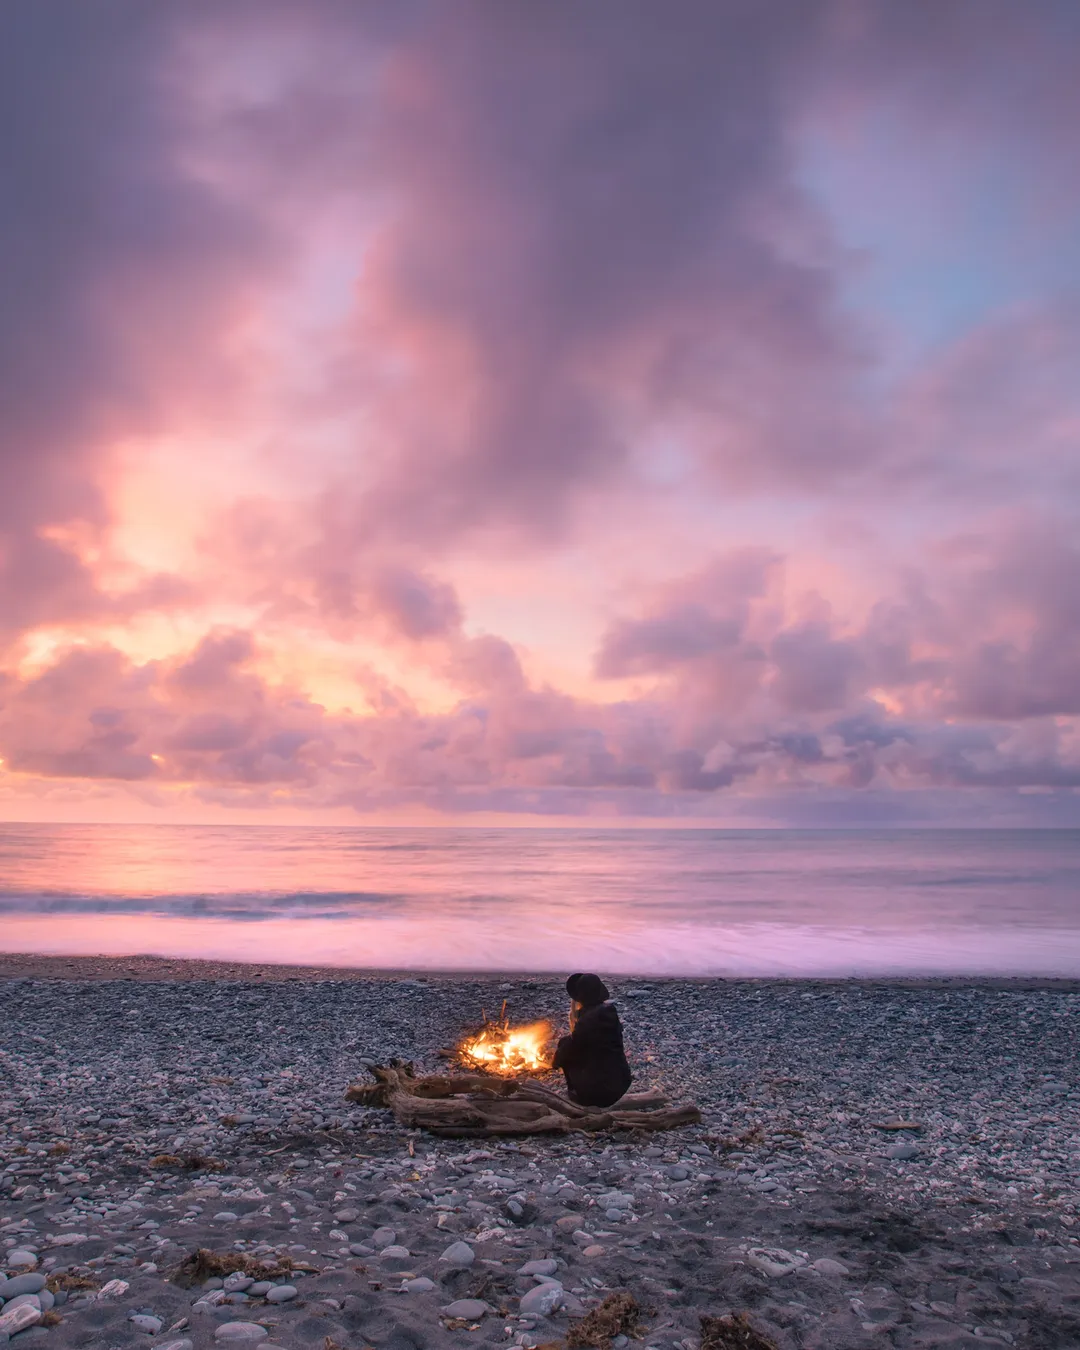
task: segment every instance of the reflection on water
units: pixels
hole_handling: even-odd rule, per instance
[[[794,831],[570,831],[2,826],[0,830],[0,945],[8,951],[139,953],[390,968],[544,970],[595,966],[611,973],[730,974],[971,973],[1080,974],[1080,831],[814,833]]]

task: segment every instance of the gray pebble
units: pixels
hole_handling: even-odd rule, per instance
[[[417,1277],[404,1282],[404,1289],[410,1293],[423,1293],[430,1292],[436,1288],[435,1283],[430,1278],[424,1277]]]
[[[464,1241],[456,1241],[448,1246],[441,1255],[440,1260],[453,1268],[464,1269],[472,1266],[475,1261],[475,1253],[472,1247]]]
[[[127,1321],[137,1329],[151,1335],[159,1335],[163,1326],[162,1318],[144,1314],[132,1314]]]
[[[272,1287],[265,1296],[268,1303],[281,1303],[290,1301],[298,1297],[298,1289],[292,1285],[285,1284]]]
[[[397,1240],[397,1235],[394,1229],[387,1227],[381,1227],[376,1229],[370,1240],[373,1248],[380,1249],[396,1244]]]
[[[12,1277],[0,1288],[0,1293],[6,1299],[11,1299],[19,1295],[33,1293],[38,1293],[46,1287],[46,1277],[41,1273],[27,1273]]]
[[[481,1320],[490,1309],[488,1304],[481,1300],[465,1298],[456,1300],[445,1307],[443,1311],[449,1316],[474,1321]]]
[[[519,1310],[522,1315],[548,1316],[562,1306],[565,1296],[561,1285],[553,1282],[539,1285],[523,1295],[519,1302]]]

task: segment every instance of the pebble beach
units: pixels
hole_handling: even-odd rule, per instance
[[[402,1129],[388,1112],[349,1105],[344,1090],[366,1076],[365,1061],[411,1060],[420,1072],[446,1068],[439,1054],[506,1001],[513,1020],[564,1019],[566,1000],[557,977],[414,975],[163,960],[159,959],[0,957],[0,1335],[19,1345],[192,1350],[231,1344],[322,1349],[535,1346],[580,1339],[580,1320],[614,1293],[629,1292],[640,1312],[633,1343],[615,1327],[613,1349],[699,1350],[702,1318],[743,1313],[764,1341],[783,1350],[991,1346],[1052,1350],[1080,1344],[1080,1083],[1076,1056],[1080,985],[1067,981],[894,981],[622,980],[613,982],[638,1090],[653,1088],[701,1107],[703,1123],[674,1133],[526,1138],[507,1141],[444,1140]],[[187,1260],[200,1249],[228,1258],[232,1273],[208,1274]]]

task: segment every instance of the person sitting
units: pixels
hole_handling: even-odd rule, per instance
[[[568,977],[566,988],[572,1001],[570,1021],[571,1033],[559,1040],[552,1067],[563,1070],[570,1100],[578,1105],[605,1108],[612,1105],[627,1092],[633,1078],[625,1053],[620,1019],[606,987],[596,974],[578,974]]]

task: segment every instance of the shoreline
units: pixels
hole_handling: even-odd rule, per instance
[[[277,982],[382,981],[393,983],[404,979],[426,984],[557,981],[561,984],[566,972],[483,969],[443,970],[285,964],[155,956],[69,955],[0,952],[0,980],[40,980],[164,982]],[[1022,992],[1043,990],[1064,993],[1080,993],[1080,978],[1040,976],[956,975],[749,976],[648,974],[611,974],[614,984],[686,985],[790,988],[803,985],[818,988],[949,989],[987,989]]]

